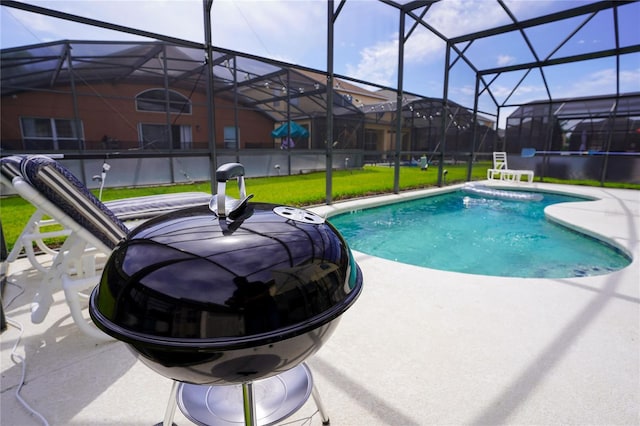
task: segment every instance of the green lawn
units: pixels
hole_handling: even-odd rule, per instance
[[[325,203],[326,194],[325,172],[318,172],[300,175],[256,178],[249,178],[245,180],[247,192],[255,195],[252,201],[273,203],[296,206],[306,206]],[[332,195],[333,201],[370,195],[394,192],[394,168],[383,166],[367,166],[361,169],[333,171]],[[35,208],[18,196],[0,198],[0,218],[9,251]],[[148,187],[105,189],[102,197],[103,201],[140,196],[174,192],[193,191],[210,192],[210,182],[198,182],[194,184]],[[431,167],[425,172],[416,167],[402,167],[400,173],[400,189],[405,190],[430,187],[437,185],[437,167]],[[447,165],[446,184],[458,183],[466,181],[467,164]],[[481,180],[486,178],[486,169],[490,167],[490,162],[474,164],[472,180]],[[581,181],[561,181],[554,179],[544,179],[548,182],[567,183],[599,186],[599,182]],[[233,180],[228,185],[228,194],[237,196],[237,186]],[[640,185],[628,185],[622,184],[613,186],[640,189]]]

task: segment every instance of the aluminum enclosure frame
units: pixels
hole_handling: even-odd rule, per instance
[[[509,72],[524,70],[528,74],[535,70],[540,72],[547,96],[542,102],[555,102],[544,72],[544,67],[609,57],[616,57],[616,91],[613,95],[615,103],[627,94],[620,92],[620,56],[640,54],[640,44],[621,46],[619,41],[618,10],[634,1],[598,1],[546,15],[519,21],[503,0],[495,1],[510,18],[512,23],[456,37],[447,37],[429,22],[429,11],[438,1],[425,0],[409,1],[378,0],[382,3],[398,11],[400,36],[398,46],[397,87],[388,89],[396,91],[396,108],[404,110],[407,105],[403,88],[404,62],[404,46],[418,27],[424,28],[442,40],[446,45],[446,53],[442,99],[445,111],[451,104],[449,97],[449,77],[454,66],[461,61],[476,74],[474,104],[471,110],[476,124],[480,113],[478,103],[480,96],[487,94],[492,100],[496,109],[496,126],[503,109],[520,105],[508,102],[524,81],[524,77],[513,87],[505,100],[500,102],[493,91],[496,77]],[[205,40],[200,43],[61,12],[10,0],[1,0],[0,5],[70,21],[145,37],[207,52],[207,66],[209,75],[207,83],[211,85],[207,92],[210,97],[209,155],[211,170],[215,170],[217,161],[213,99],[215,95],[212,66],[223,58],[214,58],[213,51],[225,53],[231,58],[237,53],[214,47],[215,41],[211,39],[211,18],[212,0],[203,0],[203,24],[205,28]],[[535,61],[494,68],[480,68],[468,56],[467,52],[473,43],[481,39],[510,33],[520,35],[531,51]],[[555,53],[593,17],[610,10],[614,15],[615,48],[568,56],[554,57]],[[336,2],[328,0],[326,29],[327,37],[327,69],[321,71],[326,74],[328,82],[326,86],[326,135],[333,135],[334,108],[332,82],[337,78],[359,82],[352,78],[334,73],[334,28],[348,0]],[[582,22],[546,57],[540,57],[525,33],[526,29],[565,20],[572,18],[583,18]],[[403,114],[397,112],[395,125],[394,192],[398,192],[402,149],[401,133]],[[443,167],[446,151],[446,132],[454,118],[441,114],[441,141],[435,154],[439,161],[438,185],[442,185]],[[329,205],[332,201],[333,143],[326,143],[326,168],[327,172],[326,201]],[[477,125],[473,125],[473,146],[468,155],[468,180],[471,175],[471,171],[481,136]],[[245,54],[244,56],[283,67],[291,66],[282,62]],[[318,72],[303,66],[295,66],[299,69]],[[241,83],[234,79],[233,90]],[[603,180],[606,173],[606,163],[602,172]],[[618,110],[614,110],[614,120]],[[554,136],[550,133],[549,140]]]

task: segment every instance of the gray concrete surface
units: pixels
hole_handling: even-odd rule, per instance
[[[333,337],[308,363],[333,425],[640,425],[640,191],[561,186],[536,183],[525,186],[595,196],[599,201],[554,205],[547,210],[549,217],[615,244],[633,257],[631,266],[605,276],[557,279],[507,278],[452,273],[396,263],[356,252],[356,259],[363,271],[365,287],[357,303],[344,314]],[[172,382],[140,364],[122,342],[97,343],[79,332],[72,322],[61,292],[55,294],[56,303],[43,324],[30,324],[29,306],[38,274],[22,261],[11,266],[5,297],[8,318],[23,325],[24,333],[15,350],[26,361],[26,376],[20,395],[52,425],[152,425],[162,421]],[[13,363],[11,353],[20,333],[13,325],[1,335],[1,424],[18,426],[44,424],[21,405],[15,395],[21,380],[23,362]],[[313,209],[322,215],[420,196],[440,190],[428,190],[334,204]],[[312,398],[283,424],[320,426],[321,422]],[[179,426],[193,424],[177,410],[175,421]]]

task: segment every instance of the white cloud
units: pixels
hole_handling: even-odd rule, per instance
[[[546,92],[543,86],[524,85],[520,85],[511,96],[511,98],[518,98],[518,101],[531,101],[539,98],[540,95]],[[514,88],[509,86],[497,85],[492,85],[490,89],[492,94],[500,101],[510,95]],[[473,86],[467,85],[462,87],[451,89],[455,93],[460,93],[466,95],[473,96],[475,91]]]
[[[433,4],[425,17],[425,21],[443,35],[450,37],[469,33],[509,22],[509,17],[497,2],[474,0],[447,0]],[[350,64],[347,68],[349,75],[360,79],[374,81],[381,84],[395,86],[398,44],[398,33],[388,35],[386,39],[361,49],[359,53],[360,61],[356,64]],[[422,27],[418,27],[411,35],[405,46],[405,65],[422,64],[426,67],[434,63],[441,63],[445,53],[445,44],[439,37]],[[516,14],[525,9],[537,8],[546,5],[547,2],[535,2],[511,1],[507,4],[511,11]],[[516,58],[506,55],[501,55],[497,60],[511,62]],[[414,21],[410,18],[406,20],[412,25]],[[438,67],[437,72],[442,73],[442,69]]]
[[[629,89],[621,88],[622,91],[627,92],[631,92],[640,91],[640,68],[634,69],[636,70],[621,71],[620,74],[621,85],[624,86],[629,85]]]
[[[604,68],[573,79],[571,84],[557,88],[553,95],[556,97],[581,97],[587,95],[599,95],[615,93],[616,87],[616,70],[613,68]],[[621,92],[635,92],[640,91],[640,68],[620,71],[619,79]]]
[[[512,56],[504,54],[500,54],[502,55],[498,55],[497,61],[497,65],[500,66],[506,66],[514,63],[516,58]]]
[[[498,2],[485,0],[446,0],[434,4],[427,14],[427,22],[447,37],[454,37],[512,22],[510,18]],[[509,0],[505,2],[510,11],[516,16],[522,16],[525,11],[528,15],[535,14],[537,10],[544,10],[555,0],[539,0],[533,1]]]
[[[153,32],[198,42],[203,40],[202,2],[195,0],[154,1],[150,0],[128,1],[109,1],[105,0],[77,1],[33,0],[30,4],[53,10],[145,31]],[[35,43],[51,40],[73,39],[128,40],[140,38],[124,33],[102,29],[61,19],[53,18],[44,15],[22,11],[14,8],[2,7],[2,14],[11,14],[19,20],[22,26],[21,33],[30,33]]]
[[[317,1],[229,1],[215,0],[212,7],[212,39],[215,46],[310,66],[302,60],[312,52],[325,52],[326,40],[325,30],[326,16],[326,3]],[[30,4],[136,29],[170,36],[196,42],[204,42],[204,28],[203,5],[201,0],[97,0],[85,1],[63,0],[31,0]],[[20,39],[30,41],[11,45],[29,44],[62,39],[139,40],[136,36],[92,27],[2,6],[3,24],[8,20],[5,10],[17,17],[22,25],[16,25],[22,33]],[[10,37],[18,41],[18,36],[9,36],[3,31],[3,48]]]
[[[459,93],[466,96],[474,96],[475,92],[475,88],[469,85],[466,85],[459,88],[453,88],[453,93]]]
[[[377,45],[365,48],[360,51],[360,60],[358,64],[354,66],[350,64],[346,65],[348,75],[362,80],[385,85],[394,85],[391,81],[396,72],[398,52],[398,39],[391,41],[378,43]]]
[[[311,52],[325,56],[326,36],[325,28],[326,22],[326,6],[325,2],[307,1],[213,1],[213,45],[258,55],[298,63]],[[302,63],[308,66],[313,65]]]
[[[616,74],[614,69],[610,68],[593,72],[588,75],[583,79],[579,82],[579,86],[589,92],[598,87],[604,87],[614,85],[616,80]],[[574,82],[573,87],[577,86]]]
[[[381,41],[371,46],[367,46],[358,52],[359,60],[358,64],[347,64],[346,68],[348,75],[362,80],[374,82],[382,85],[395,86],[397,82],[398,50],[398,33],[389,36],[388,40]],[[404,46],[404,66],[415,64],[428,64],[443,56],[445,44],[432,33],[424,31],[415,31]]]

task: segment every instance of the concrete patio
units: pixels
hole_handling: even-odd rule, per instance
[[[553,279],[519,279],[452,273],[396,263],[356,252],[355,257],[364,274],[364,291],[354,306],[343,315],[340,325],[324,347],[308,361],[332,425],[526,425],[640,425],[640,191],[532,183],[524,186],[593,196],[601,200],[555,205],[546,210],[554,219],[615,244],[633,257],[632,265],[611,274],[592,277]],[[55,294],[56,302],[43,324],[30,323],[29,307],[39,275],[24,259],[11,265],[4,297],[7,318],[25,327],[16,351],[26,361],[26,375],[20,395],[52,425],[153,425],[163,420],[172,382],[142,365],[122,342],[98,343],[80,333],[71,320],[61,291]],[[11,354],[20,332],[11,325],[1,336],[1,425],[36,425],[44,423],[20,404],[15,395],[21,381],[22,363],[13,363]],[[313,209],[322,215],[420,196],[440,190],[427,190],[333,204]],[[311,397],[305,406],[280,424],[313,425],[323,424]],[[175,423],[180,426],[193,424],[177,409]]]

